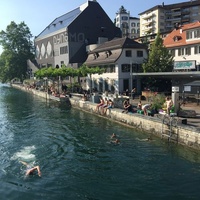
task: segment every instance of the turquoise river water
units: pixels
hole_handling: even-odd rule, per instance
[[[0,195],[0,199],[4,200],[38,200],[42,199],[47,200],[148,200],[162,199],[160,200],[171,200],[200,199],[200,153],[175,144],[169,144],[159,138],[153,138],[151,142],[142,141],[150,135],[137,132],[130,128],[97,116],[72,108],[67,105],[54,102],[46,102],[46,100],[0,83]],[[42,177],[37,176],[37,174],[25,177],[25,167],[18,161],[24,161],[35,165],[39,165],[41,169]],[[119,145],[112,145],[110,135],[115,132],[121,141]]]

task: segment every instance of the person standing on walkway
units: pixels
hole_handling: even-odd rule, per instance
[[[132,99],[136,98],[135,97],[136,92],[136,88],[133,88],[131,92],[132,96]]]
[[[169,97],[166,98],[167,114],[170,114],[170,111],[173,105],[172,99]]]

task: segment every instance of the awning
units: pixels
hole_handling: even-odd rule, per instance
[[[200,87],[200,80],[197,80],[184,84],[184,86],[189,86]]]

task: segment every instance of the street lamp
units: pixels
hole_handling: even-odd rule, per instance
[[[132,72],[133,74],[132,65],[132,61],[130,61],[130,70],[131,84],[131,97],[132,99],[132,95],[133,83],[133,77]]]

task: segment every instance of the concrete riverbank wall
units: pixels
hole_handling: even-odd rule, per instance
[[[177,117],[169,117],[165,115],[156,115],[153,117],[149,116],[145,116],[137,113],[122,113],[122,109],[114,108],[109,110],[107,114],[103,116],[95,112],[97,104],[89,101],[84,101],[80,98],[76,97],[68,98],[63,98],[55,97],[44,92],[33,89],[29,89],[21,85],[13,85],[11,86],[25,91],[49,100],[52,100],[66,102],[66,101],[72,105],[72,107],[98,115],[122,124],[127,125],[139,131],[148,133],[159,137],[163,139],[167,139],[178,144],[185,145],[191,148],[200,150],[200,140],[199,129],[195,127],[180,123],[179,122]]]

